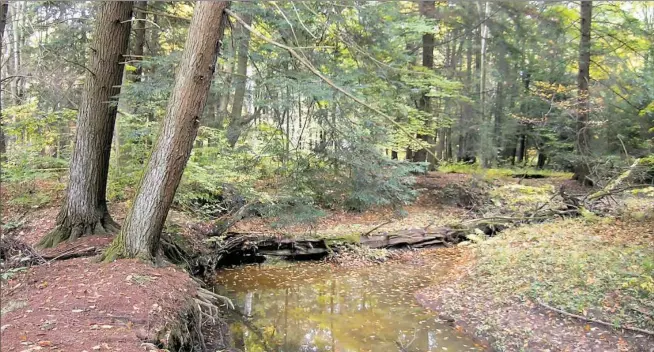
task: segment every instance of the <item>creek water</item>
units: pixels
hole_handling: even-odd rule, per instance
[[[268,352],[321,351],[339,352],[362,351],[400,351],[404,352],[423,351],[471,351],[482,350],[473,341],[446,323],[441,322],[433,312],[428,311],[419,305],[414,296],[416,291],[433,283],[433,279],[438,272],[425,267],[396,263],[389,263],[358,268],[346,268],[323,263],[311,263],[306,262],[256,266],[247,266],[222,270],[216,278],[216,286],[219,291],[233,300],[237,311],[231,318],[230,327],[236,348],[246,352],[264,351]]]

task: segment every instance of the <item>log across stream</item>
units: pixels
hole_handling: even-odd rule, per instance
[[[215,267],[264,261],[266,257],[278,257],[294,260],[308,260],[319,259],[333,253],[338,252],[349,246],[358,246],[375,249],[424,248],[438,246],[450,246],[465,240],[467,235],[471,232],[471,228],[446,227],[428,228],[416,228],[373,234],[355,234],[347,236],[297,237],[275,235],[264,233],[245,233],[231,232],[224,236],[224,239],[219,246],[213,262]],[[485,223],[480,223],[473,227],[491,236],[502,228],[498,226]]]

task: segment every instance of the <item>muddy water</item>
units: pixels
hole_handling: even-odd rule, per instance
[[[233,318],[230,326],[236,347],[247,352],[262,351],[341,351],[471,351],[480,350],[471,340],[418,305],[414,297],[414,292],[430,284],[437,272],[428,268],[398,263],[378,265],[358,269],[336,267],[320,263],[297,263],[268,266],[249,266],[221,271],[216,280],[221,292],[233,299],[239,314]]]

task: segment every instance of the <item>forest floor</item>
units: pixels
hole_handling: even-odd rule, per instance
[[[415,293],[423,305],[455,320],[459,328],[486,341],[496,350],[651,351],[654,341],[647,334],[630,332],[563,316],[539,303],[615,325],[654,330],[654,281],[654,226],[652,198],[632,197],[615,216],[598,218],[592,216],[514,227],[490,239],[476,238],[446,251],[458,258],[451,276],[437,280],[439,285]],[[13,273],[10,279],[2,282],[2,352],[47,349],[136,351],[155,346],[141,344],[145,340],[153,341],[165,335],[184,312],[184,305],[199,287],[186,272],[172,266],[156,268],[134,261],[120,261],[108,264],[96,264],[92,258],[78,258],[54,262]],[[565,175],[550,175],[546,178],[524,178],[501,174],[471,174],[434,172],[418,178],[415,188],[421,192],[418,201],[400,211],[389,206],[361,213],[334,211],[314,224],[273,228],[273,220],[250,218],[236,224],[231,231],[276,233],[293,236],[347,236],[354,233],[365,233],[382,224],[376,232],[433,226],[444,226],[490,214],[517,213],[549,201],[562,185],[571,193],[588,193]],[[16,238],[32,246],[53,227],[58,208],[56,201],[44,208],[3,208],[3,218],[15,223]],[[90,248],[100,251],[111,242],[109,237],[92,236],[39,253],[49,257]],[[171,211],[167,228],[176,228],[181,235],[194,235],[211,225],[186,213]],[[363,254],[369,259],[425,261],[444,252],[429,250],[389,255],[388,251]],[[127,207],[121,203],[110,205],[111,215],[120,222],[124,219]],[[366,265],[366,258],[345,262]]]
[[[181,309],[188,303],[187,297],[196,295],[197,285],[185,272],[172,266],[165,268],[156,268],[136,260],[122,260],[107,264],[94,263],[92,258],[78,258],[36,266],[3,282],[2,297],[2,351],[25,351],[48,350],[73,351],[132,351],[157,350],[151,342],[166,339],[168,331],[177,323],[178,316],[184,313]]]
[[[654,336],[617,327],[633,327],[653,331],[654,295],[651,279],[654,254],[654,220],[630,221],[615,220],[592,222],[581,219],[569,219],[511,229],[493,238],[461,248],[461,255],[451,278],[445,284],[428,288],[416,294],[422,304],[452,319],[470,333],[489,342],[495,351],[651,351],[654,346]],[[560,314],[551,308],[559,309],[583,317],[579,319]],[[608,325],[594,323],[590,320],[605,321]]]

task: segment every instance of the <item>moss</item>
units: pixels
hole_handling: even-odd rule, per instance
[[[71,229],[64,228],[63,225],[58,225],[51,231],[42,238],[37,245],[37,247],[42,249],[45,248],[51,248],[69,239],[71,233]]]
[[[106,263],[115,261],[115,260],[127,257],[125,254],[125,241],[124,237],[122,233],[116,236],[109,247],[104,251],[99,260]]]
[[[488,179],[493,179],[524,176],[529,177],[539,176],[543,178],[571,178],[573,174],[572,173],[549,170],[541,170],[526,168],[491,168],[485,169],[476,164],[451,163],[440,166],[439,171],[446,173],[450,173],[473,174],[481,176]]]
[[[358,233],[345,234],[333,235],[325,234],[318,237],[326,242],[325,243],[329,246],[344,244],[360,244],[360,238],[361,234],[357,232]]]

